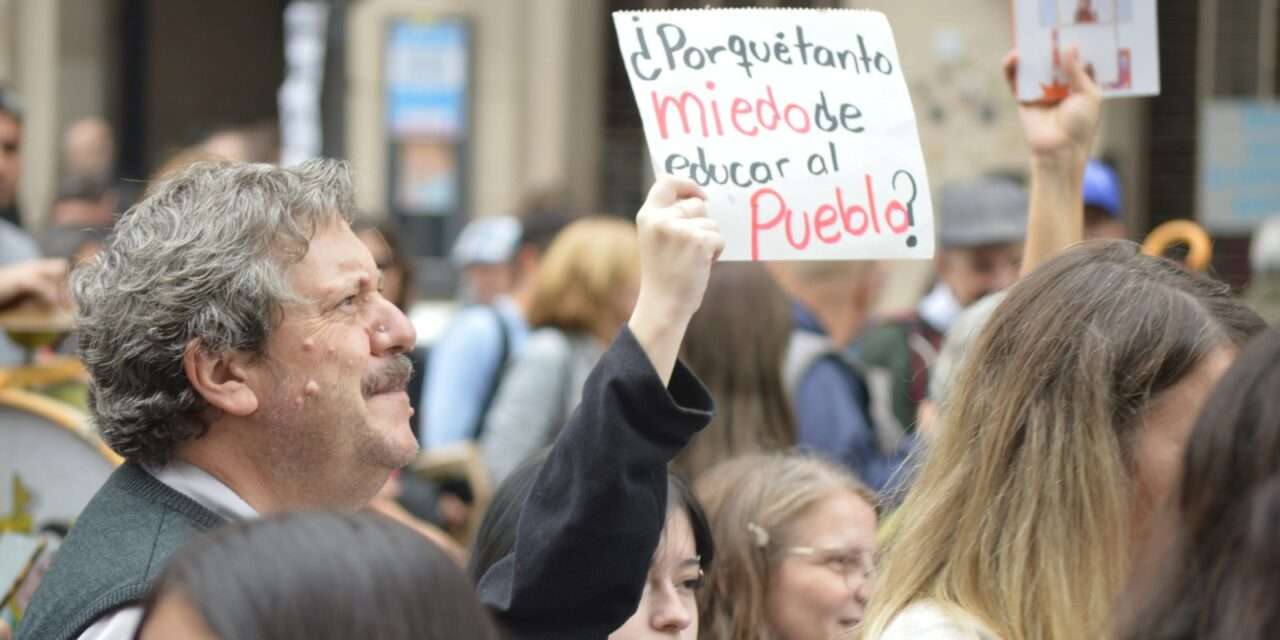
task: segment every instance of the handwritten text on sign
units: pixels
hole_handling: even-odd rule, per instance
[[[912,107],[889,24],[882,14],[868,11],[834,10],[696,10],[613,13],[620,46],[638,102],[655,171],[690,178],[708,189],[710,214],[719,221],[726,238],[725,260],[930,258],[933,254],[932,206]]]

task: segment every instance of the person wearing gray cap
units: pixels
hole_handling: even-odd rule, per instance
[[[902,425],[915,423],[918,405],[926,396],[930,370],[937,358],[943,339],[963,310],[977,301],[1012,284],[1018,278],[1029,203],[1026,190],[1010,177],[986,176],[972,181],[945,185],[940,193],[939,240],[936,261],[937,278],[933,288],[911,313],[886,319],[868,333],[858,344],[858,356],[866,365],[888,369],[897,383],[893,391],[893,411]]]

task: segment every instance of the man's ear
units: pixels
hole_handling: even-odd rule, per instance
[[[257,411],[259,401],[257,394],[249,384],[247,356],[236,352],[218,353],[209,353],[198,339],[193,339],[187,345],[183,358],[184,371],[195,390],[214,408],[232,415],[244,417]]]

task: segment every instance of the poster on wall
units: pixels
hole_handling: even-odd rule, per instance
[[[461,19],[408,16],[394,18],[389,22],[385,58],[385,115],[391,150],[391,191],[393,208],[407,216],[447,216],[459,213],[463,205],[462,157],[468,137],[470,32],[467,23]]]
[[[621,50],[637,102],[655,172],[690,178],[707,190],[709,215],[719,223],[726,242],[722,260],[807,260],[931,258],[934,246],[933,209],[912,103],[889,22],[882,13],[862,10],[710,9],[698,10],[617,12],[613,16]]]
[[[1280,214],[1280,105],[1270,101],[1218,99],[1209,101],[1201,107],[1198,195],[1197,204],[1199,221],[1210,231],[1215,233],[1247,235],[1264,219]]]

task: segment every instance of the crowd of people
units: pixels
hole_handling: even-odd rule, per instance
[[[1280,403],[1280,333],[1274,331],[1280,226],[1264,225],[1254,246],[1255,281],[1247,296],[1126,240],[1117,174],[1091,156],[1102,106],[1098,88],[1076,55],[1065,57],[1071,93],[1061,102],[1017,106],[1028,147],[1027,177],[993,174],[940,188],[936,281],[914,310],[885,318],[873,312],[883,276],[875,262],[717,263],[724,241],[696,183],[659,175],[633,220],[536,207],[523,216],[477,218],[460,236],[453,254],[467,302],[432,346],[421,346],[408,319],[414,276],[394,229],[357,213],[347,164],[323,158],[285,169],[256,156],[245,132],[223,132],[180,154],[136,194],[111,169],[110,130],[100,121],[79,122],[66,136],[65,184],[54,204],[44,248],[20,229],[14,201],[22,112],[10,93],[0,101],[0,302],[61,304],[67,278],[76,316],[76,352],[91,376],[89,410],[103,441],[125,459],[76,520],[15,629],[17,640],[228,638],[867,640],[1263,639],[1280,624]],[[493,495],[468,476],[429,479],[404,470],[421,451],[473,455]],[[1003,69],[1012,84],[1018,57],[1010,53]]]

